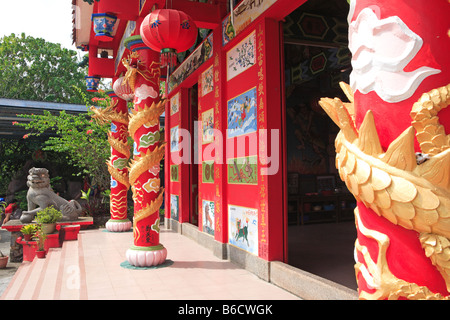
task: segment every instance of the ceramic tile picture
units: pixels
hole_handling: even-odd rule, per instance
[[[172,152],[179,151],[179,126],[176,126],[170,129],[170,151]]]
[[[214,201],[204,200],[202,202],[202,216],[203,224],[202,222],[203,228],[203,232],[205,232],[211,235],[214,235],[214,223],[215,205]]]
[[[178,86],[187,78],[192,74],[204,63],[213,56],[213,33],[211,33],[180,65],[170,74],[169,78],[168,89],[169,93],[171,92]]]
[[[212,108],[202,113],[202,144],[205,144],[210,143],[214,141],[214,109]]]
[[[256,132],[257,128],[257,104],[256,87],[255,87],[230,100],[228,100],[227,106],[227,138],[231,138],[245,134]]]
[[[253,208],[241,207],[243,206],[228,205],[229,227],[229,243],[258,256],[258,210]]]
[[[178,221],[179,219],[179,197],[180,196],[171,194],[170,201],[170,206],[171,218]]]
[[[242,1],[234,8],[233,13],[234,13],[233,20],[233,26],[236,35],[242,31],[251,23],[255,20],[265,11],[278,0],[259,0],[257,1]]]
[[[225,19],[222,20],[222,45],[224,46],[229,42],[235,37],[235,33],[233,25],[231,20],[232,20],[231,14],[228,14]]]
[[[201,81],[202,89],[201,95],[204,96],[209,93],[213,91],[214,88],[213,69],[214,71],[213,66],[212,64],[207,70],[203,72],[201,76]]]
[[[244,39],[234,47],[227,52],[227,80],[233,79],[235,77],[248,69],[253,66],[256,62],[256,33],[254,30],[249,36]]]
[[[176,93],[170,100],[170,114],[172,115],[178,112],[179,111],[180,103],[180,93]]]
[[[254,185],[258,184],[258,174],[257,167],[258,169],[257,160],[257,156],[247,156],[249,157],[232,158],[227,160],[228,184],[249,184]]]
[[[170,181],[174,182],[178,182],[179,180],[179,166],[177,165],[170,165]]]
[[[212,160],[210,161],[203,161],[202,164],[202,182],[205,183],[214,183],[214,161]]]

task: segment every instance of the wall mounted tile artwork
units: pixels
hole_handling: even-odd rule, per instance
[[[202,182],[205,183],[214,183],[214,161],[212,160],[210,161],[203,161],[202,164]]]
[[[227,107],[227,138],[231,138],[245,134],[248,134],[257,131],[257,104],[256,87],[255,87],[245,92],[234,98],[228,100]]]
[[[203,232],[205,232],[211,235],[214,235],[214,225],[215,205],[214,201],[204,200],[202,202],[202,216],[203,224],[202,222],[203,228]]]
[[[172,152],[179,151],[179,126],[176,126],[170,129],[170,151]]]
[[[180,101],[180,93],[176,93],[170,100],[170,115],[172,115],[178,112],[179,111]]]
[[[202,113],[202,144],[206,144],[210,143],[214,141],[214,109],[212,108]]]
[[[174,182],[178,182],[179,180],[179,166],[177,165],[171,165],[170,168],[170,181]]]
[[[227,80],[233,79],[235,77],[248,69],[253,66],[256,62],[256,31],[253,31],[249,36],[244,39],[234,47],[227,52]]]
[[[246,157],[236,158],[231,158],[227,160],[228,182],[230,184],[249,184],[254,185],[258,184],[258,174],[257,167],[258,169],[257,160],[257,156],[250,156]]]
[[[180,196],[171,194],[170,202],[170,206],[171,218],[178,221],[179,219],[179,197]]]
[[[213,74],[213,65],[211,65],[207,70],[202,73],[201,78],[201,84],[202,88],[201,91],[201,95],[204,96],[209,93],[213,91],[214,87]]]
[[[213,56],[213,33],[211,32],[209,36],[185,59],[169,76],[168,89],[169,93],[171,92],[200,67],[204,63]]]
[[[229,232],[229,243],[258,256],[258,210],[256,209],[233,205],[228,205],[228,210],[229,224],[228,228]]]

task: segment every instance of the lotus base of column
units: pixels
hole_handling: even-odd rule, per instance
[[[156,246],[146,247],[133,246],[128,249],[126,253],[126,257],[128,262],[132,265],[138,267],[145,267],[156,266],[161,264],[165,262],[167,255],[167,249],[162,245],[160,244]]]
[[[113,232],[125,232],[130,230],[132,226],[132,222],[128,219],[120,220],[118,220],[111,219],[107,221],[105,226],[108,231]]]

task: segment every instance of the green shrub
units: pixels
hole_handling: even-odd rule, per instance
[[[21,231],[22,234],[28,234],[33,235],[37,230],[37,225],[33,224],[27,224],[22,227],[20,231]]]
[[[62,217],[62,213],[58,210],[52,206],[50,206],[46,208],[39,211],[38,212],[36,217],[36,221],[39,223],[56,223]]]

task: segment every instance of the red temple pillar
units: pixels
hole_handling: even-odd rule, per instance
[[[432,4],[418,0],[399,1],[379,0],[360,0],[350,2],[349,25],[349,47],[352,53],[352,72],[349,85],[341,84],[350,102],[344,103],[338,99],[321,99],[321,105],[341,129],[336,139],[336,163],[341,178],[359,202],[355,214],[358,238],[355,244],[356,272],[360,299],[450,299],[450,268],[448,264],[450,257],[450,143],[447,135],[450,131],[450,113],[445,109],[450,101],[450,66],[447,55],[450,49],[450,39],[448,33],[450,26],[450,6],[447,0],[435,0]]]
[[[106,92],[112,100],[111,121],[111,129],[108,134],[108,140],[111,146],[111,157],[107,163],[111,178],[110,208],[111,218],[106,224],[106,230],[113,232],[119,232],[128,231],[131,227],[131,222],[127,217],[127,195],[129,187],[127,162],[130,156],[130,150],[127,142],[128,132],[128,113],[127,102],[119,97],[113,90]]]
[[[163,158],[165,151],[164,144],[160,142],[159,119],[165,108],[159,97],[159,78],[160,74],[159,59],[159,54],[145,46],[140,36],[133,36],[125,39],[125,44],[131,51],[130,55],[122,60],[127,69],[124,79],[134,90],[134,106],[129,123],[129,132],[134,141],[133,159],[129,171],[129,180],[133,192],[134,208],[134,244],[128,249],[126,254],[128,262],[133,265],[141,267],[159,265],[165,261],[168,251],[159,242],[160,220],[159,209],[163,201],[163,191],[160,187],[159,173],[160,169],[160,162]]]

